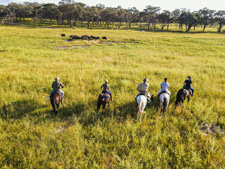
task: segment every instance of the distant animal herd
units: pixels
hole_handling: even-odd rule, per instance
[[[107,37],[103,36],[103,37],[94,36],[90,35],[92,36],[84,35],[81,36],[73,35],[68,36],[70,37],[70,40],[75,40],[73,39],[80,40],[95,40],[102,39],[107,40]],[[59,34],[63,37],[66,37],[66,35],[64,34]]]

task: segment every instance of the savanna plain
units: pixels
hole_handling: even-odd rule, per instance
[[[225,168],[225,139],[224,135],[225,119],[225,34],[213,32],[209,33],[157,32],[143,32],[135,30],[106,30],[90,29],[52,28],[16,26],[0,26],[0,142],[0,168]],[[136,88],[145,76],[149,79],[149,92],[154,95],[155,102],[147,106],[141,122],[140,123],[135,112],[135,97],[137,93]],[[52,82],[56,76],[61,77],[60,81],[65,85],[64,91],[65,95],[64,107],[60,106],[57,117],[53,116],[49,98]],[[185,100],[183,105],[174,110],[174,105],[177,91],[183,87],[183,83],[187,76],[192,76],[195,93],[188,104]],[[168,110],[164,116],[160,115],[159,103],[156,96],[164,77],[167,77],[170,84],[171,98]],[[105,111],[96,111],[97,99],[101,91],[100,87],[104,82],[107,78],[114,98],[110,108],[106,107]],[[108,38],[103,45],[100,40],[84,41],[79,40],[67,41],[69,35],[83,35],[104,36]],[[217,131],[208,130],[212,126],[217,126]],[[61,37],[62,32],[66,34],[66,38]],[[87,45],[84,47],[75,47],[75,45]],[[66,50],[57,47],[71,47]],[[111,42],[124,42],[122,43],[109,43]]]

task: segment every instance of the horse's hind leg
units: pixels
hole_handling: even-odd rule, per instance
[[[140,119],[139,119],[141,123],[141,121],[142,113],[140,113]]]
[[[104,103],[103,106],[103,111],[105,109],[106,103]]]
[[[188,95],[187,100],[188,103],[190,101],[190,97]]]

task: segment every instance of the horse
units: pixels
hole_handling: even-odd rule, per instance
[[[160,101],[161,115],[164,115],[168,107],[170,99],[170,95],[169,94],[165,92],[165,93],[160,94],[159,99]]]
[[[100,108],[102,104],[103,106],[103,110],[104,110],[107,103],[108,103],[110,109],[110,99],[111,99],[109,94],[107,93],[101,93],[98,98],[97,105],[97,112]]]
[[[188,103],[191,95],[191,91],[187,89],[182,88],[182,89],[179,90],[177,94],[175,105],[175,109],[177,105],[179,105],[184,102],[184,101],[187,97],[187,101]]]
[[[139,119],[141,123],[141,118],[145,108],[147,104],[147,97],[144,95],[139,95],[138,97],[137,95],[136,102],[136,110],[137,116],[140,112],[140,119]],[[153,95],[151,95],[150,101],[153,102]]]
[[[55,92],[51,94],[50,97],[50,101],[53,108],[53,111],[55,115],[55,118],[57,116],[59,105],[61,101],[62,106],[63,105],[62,100],[62,94],[59,92]]]

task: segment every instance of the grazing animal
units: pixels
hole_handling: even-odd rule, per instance
[[[139,95],[136,99],[136,110],[137,116],[140,112],[140,118],[139,119],[141,123],[141,118],[145,108],[147,104],[147,97],[144,95]],[[155,102],[153,100],[153,94],[150,99],[151,102]]]
[[[63,34],[59,34],[63,37],[67,36],[64,34]]]
[[[187,98],[188,103],[191,95],[191,91],[183,88],[179,90],[177,94],[175,105],[175,109],[176,107],[177,106],[184,102],[185,99]]]
[[[55,92],[51,94],[50,97],[50,101],[53,108],[53,110],[56,118],[57,115],[60,102],[61,102],[62,106],[63,105],[62,100],[62,96],[60,92]]]
[[[73,39],[82,39],[82,37],[75,35],[74,34]]]
[[[108,93],[101,93],[98,98],[97,105],[97,110],[99,110],[102,104],[103,106],[103,110],[104,110],[107,103],[108,103],[110,109],[110,99],[111,101],[110,96]]]
[[[107,40],[107,39],[108,38],[104,36],[104,37],[101,38]]]
[[[92,35],[91,36],[90,35],[88,39],[91,40],[95,37]]]
[[[85,35],[84,34],[81,38],[83,39],[81,40],[88,40],[89,38],[89,36]]]
[[[165,93],[160,94],[159,99],[160,101],[161,115],[164,115],[168,107],[170,99],[170,95],[169,94],[165,92]]]

